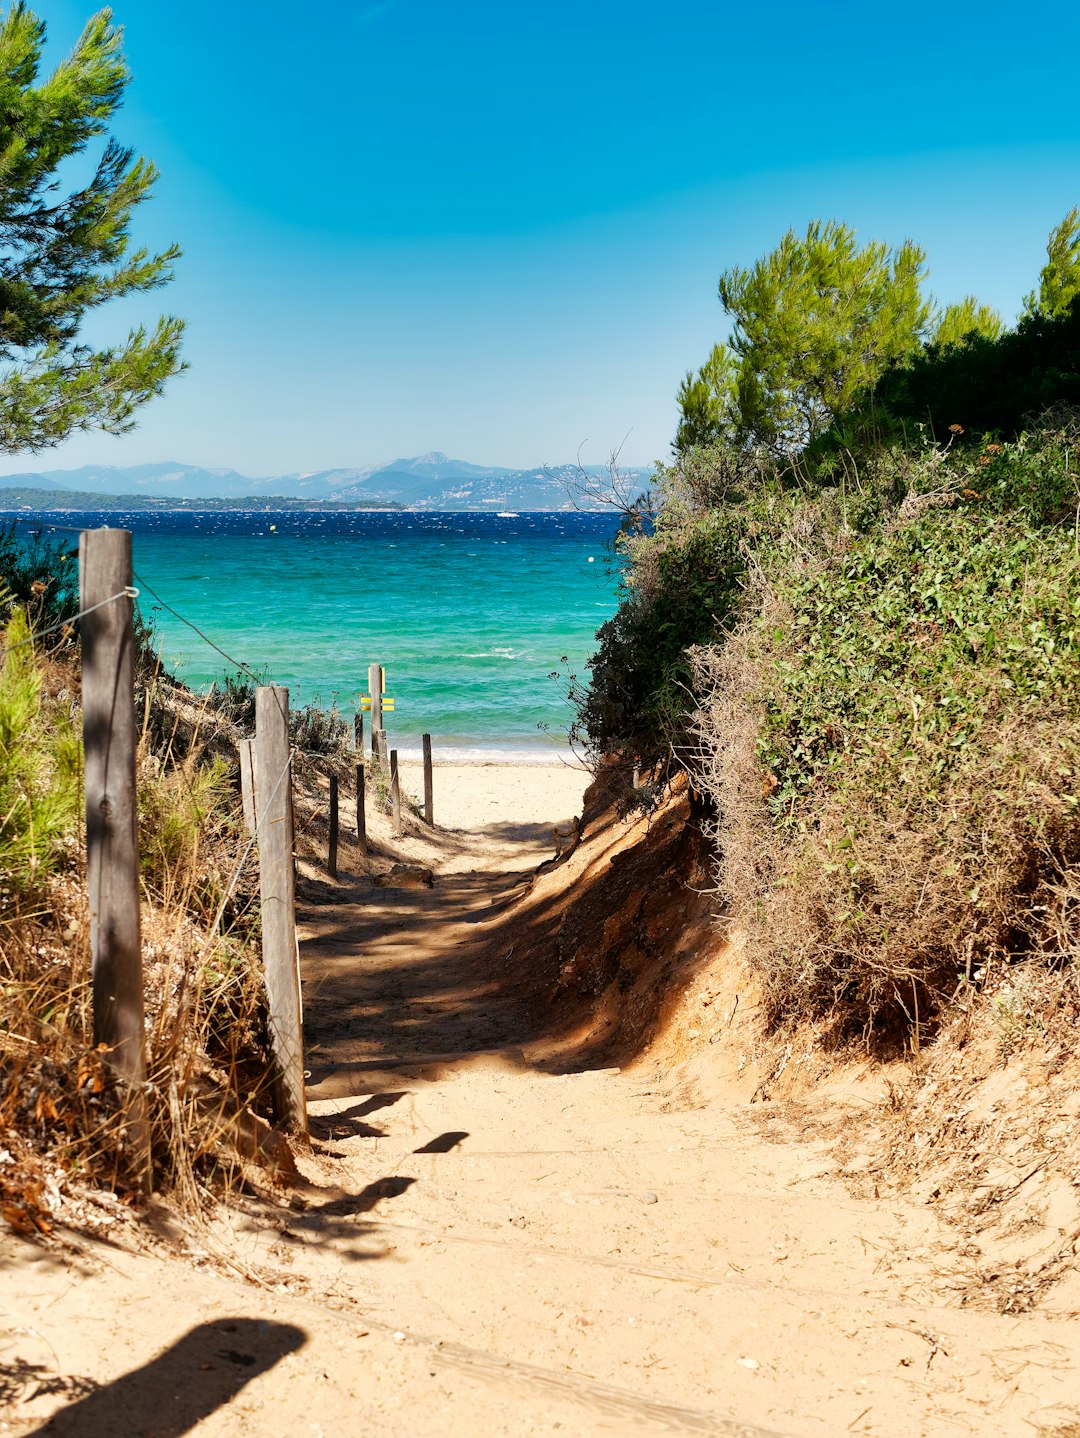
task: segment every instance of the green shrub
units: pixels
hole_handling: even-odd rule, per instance
[[[70,620],[78,611],[79,579],[78,574],[77,547],[50,539],[40,530],[31,530],[12,522],[0,525],[0,623],[8,618],[18,606],[25,609],[33,626],[37,630]]]
[[[41,666],[30,641],[31,627],[24,610],[16,610],[0,642],[0,875],[0,887],[14,894],[33,890],[57,864],[76,823],[80,801],[81,754],[79,737],[66,706],[48,702],[43,694]]]
[[[731,620],[744,567],[742,552],[745,529],[744,517],[735,509],[709,511],[668,524],[633,541],[632,567],[624,579],[622,600],[616,613],[598,632],[599,649],[589,662],[590,685],[571,692],[579,707],[577,734],[584,734],[589,750],[597,757],[621,756],[645,769],[666,763],[685,743],[688,716],[693,710],[688,649],[710,639]]]
[[[758,548],[752,611],[726,646],[696,653],[700,779],[716,801],[721,887],[744,929],[774,1018],[833,1010],[846,1028],[932,1014],[963,977],[1032,955],[1061,962],[1080,863],[1080,562],[1070,511],[1071,444],[1052,437],[970,455],[897,457],[878,474],[878,496],[892,486],[897,466],[907,466],[908,492],[865,534],[847,524],[833,497],[806,498],[791,510],[788,530]]]

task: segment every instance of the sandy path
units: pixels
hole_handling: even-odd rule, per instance
[[[682,1433],[822,1435],[1054,1434],[1080,1407],[1074,1326],[1062,1315],[1010,1318],[948,1307],[937,1270],[937,1221],[914,1207],[856,1200],[827,1175],[828,1160],[810,1144],[769,1142],[766,1123],[734,1089],[703,1106],[677,1077],[643,1062],[630,1071],[545,1072],[544,1015],[521,1011],[479,962],[498,906],[522,868],[550,855],[550,828],[577,810],[582,775],[482,770],[440,777],[442,839],[404,845],[439,871],[432,889],[379,889],[345,871],[335,906],[308,908],[304,949],[314,1147],[301,1197],[285,1208],[245,1200],[211,1241],[235,1262],[269,1275],[269,1289],[148,1257],[114,1254],[80,1280],[48,1259],[22,1257],[24,1302],[0,1317],[43,1371],[119,1380],[63,1412],[49,1434],[308,1434],[328,1438],[394,1434],[479,1435]],[[75,1395],[43,1391],[24,1405],[8,1431],[23,1433]],[[175,1418],[164,1421],[163,1396],[176,1390]]]

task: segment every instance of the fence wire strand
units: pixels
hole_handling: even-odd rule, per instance
[[[9,653],[22,648],[31,646],[49,635],[69,628],[83,618],[122,598],[129,598],[133,601],[139,597],[140,590],[132,586],[127,586],[118,593],[80,611],[68,618],[60,621],[42,630],[35,631],[29,638],[6,646],[0,650],[0,663],[4,660]]]
[[[163,608],[180,622],[189,628],[211,648],[224,658],[229,664],[246,675],[257,685],[261,685],[264,681],[246,665],[228,654],[196,625],[169,605],[140,575],[133,570],[133,576],[141,587]]]

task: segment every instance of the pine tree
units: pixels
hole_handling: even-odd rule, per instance
[[[46,25],[18,0],[0,18],[0,366],[0,443],[0,451],[36,450],[58,444],[74,432],[95,429],[121,434],[133,427],[135,410],[162,391],[166,381],[181,369],[182,320],[163,316],[151,331],[139,327],[117,345],[98,349],[79,340],[83,319],[108,301],[157,288],[171,280],[177,246],[156,255],[131,247],[129,232],[133,209],[147,198],[158,175],[154,165],[108,137],[85,185],[65,186],[58,173],[105,133],[122,100],[130,74],[122,52],[122,32],[106,8],[91,18],[70,55],[47,78],[39,79]]]
[[[946,306],[936,317],[931,343],[943,348],[959,344],[972,335],[977,335],[990,340],[997,340],[1004,331],[1004,323],[1000,315],[991,307],[981,303],[973,296],[966,296],[963,300]]]
[[[1080,208],[1074,207],[1049,234],[1047,246],[1047,261],[1040,273],[1040,288],[1037,295],[1033,292],[1025,296],[1025,312],[1052,318],[1066,314],[1073,300],[1080,294]]]
[[[814,221],[803,238],[789,230],[776,249],[747,269],[731,268],[721,276],[718,295],[734,323],[723,366],[705,365],[695,380],[689,375],[678,393],[684,420],[675,448],[684,449],[683,437],[699,444],[702,427],[712,430],[708,437],[783,454],[799,450],[824,430],[888,365],[917,351],[930,321],[931,307],[922,294],[925,253],[909,241],[894,253],[877,241],[858,247],[854,231],[841,223]],[[712,372],[717,374],[720,386],[708,397]]]

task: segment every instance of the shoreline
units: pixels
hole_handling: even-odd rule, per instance
[[[493,837],[525,839],[554,847],[553,829],[567,824],[581,813],[583,796],[594,776],[585,766],[550,764],[527,764],[508,762],[433,764],[433,793],[435,825],[437,829],[494,831]],[[399,770],[405,793],[412,799],[423,799],[423,770],[422,761],[399,758]]]
[[[472,749],[461,746],[453,746],[440,750],[433,736],[432,755],[432,768],[479,767],[504,768],[555,768],[562,767],[582,772],[590,772],[587,764],[569,751],[530,751],[523,749],[501,749],[485,746]],[[388,748],[396,747],[400,764],[422,765],[423,755],[420,746],[401,747],[392,745],[388,738]]]

